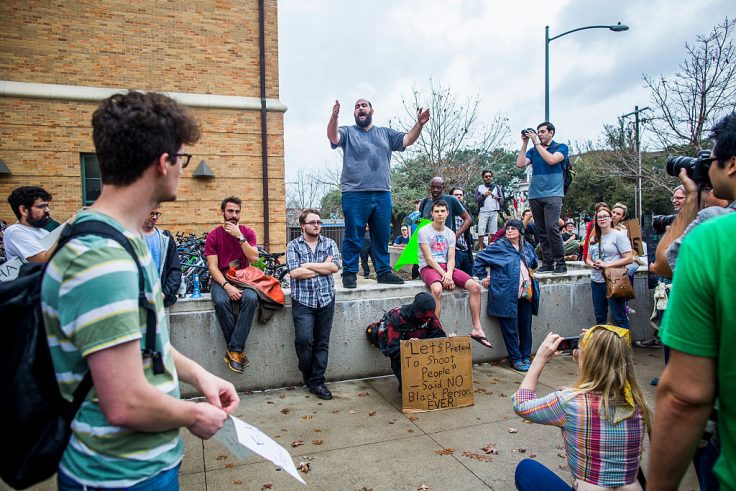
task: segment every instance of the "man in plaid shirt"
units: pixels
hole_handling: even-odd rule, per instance
[[[291,282],[292,313],[295,332],[295,347],[299,363],[299,368],[310,392],[325,400],[331,399],[332,395],[325,385],[325,373],[328,361],[329,340],[334,312],[335,294],[333,274],[338,272],[340,265],[340,255],[336,242],[319,234],[322,224],[319,212],[313,209],[305,209],[298,218],[303,235],[288,243],[286,256]]]

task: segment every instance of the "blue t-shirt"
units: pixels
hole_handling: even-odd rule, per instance
[[[404,245],[408,244],[409,239],[407,236],[406,238],[401,235],[398,235],[395,239],[393,243],[395,245]]]
[[[152,257],[156,266],[156,270],[157,272],[161,271],[161,242],[158,229],[154,229],[153,233],[149,235],[144,233],[143,236],[144,237]]]
[[[405,133],[393,130],[389,128],[373,126],[370,130],[365,131],[356,125],[339,127],[340,142],[338,146],[343,147],[342,191],[391,191],[390,167],[391,151],[404,151],[403,140]],[[333,149],[337,148],[337,145],[330,144]]]
[[[526,158],[531,159],[532,172],[532,176],[528,192],[528,199],[536,199],[559,196],[564,198],[563,181],[563,172],[564,160],[558,164],[550,165],[542,158],[536,148],[532,148],[526,152]],[[566,160],[568,157],[568,145],[555,143],[553,140],[551,144],[547,149],[552,154],[558,152],[562,153]]]

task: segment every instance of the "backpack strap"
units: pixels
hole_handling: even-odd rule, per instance
[[[145,280],[143,270],[133,247],[126,236],[111,226],[98,220],[90,220],[68,226],[62,231],[55,253],[59,251],[64,245],[74,238],[86,235],[94,235],[112,239],[121,245],[132,257],[137,267],[139,278],[139,305],[146,313],[146,326],[145,346],[142,352],[144,358],[151,358],[154,374],[160,374],[164,372],[163,360],[160,351],[156,350],[157,317],[155,311],[148,302],[145,295]],[[85,379],[77,389],[81,389]],[[77,391],[75,390],[75,401],[77,396]]]

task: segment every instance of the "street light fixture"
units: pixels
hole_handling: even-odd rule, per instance
[[[618,22],[616,25],[598,25],[582,27],[570,30],[556,36],[549,38],[549,26],[545,26],[545,121],[549,121],[549,43],[554,40],[564,36],[578,31],[590,29],[607,29],[616,32],[622,32],[628,30],[629,27]]]

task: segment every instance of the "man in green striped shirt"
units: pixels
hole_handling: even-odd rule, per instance
[[[138,301],[139,291],[138,270],[132,257],[117,242],[94,235],[75,238],[57,252],[48,266],[42,285],[43,314],[56,375],[62,393],[68,400],[88,370],[95,384],[72,423],[72,436],[59,467],[58,480],[59,490],[85,488],[178,489],[178,468],[184,454],[179,429],[184,427],[200,438],[210,438],[240,402],[232,384],[205,371],[201,366],[177,352],[170,343],[159,276],[140,230],[150,210],[159,202],[175,200],[180,174],[191,156],[182,152],[184,144],[194,144],[200,136],[197,122],[173,100],[161,94],[132,92],[108,97],[93,114],[93,135],[102,175],[103,188],[100,197],[90,209],[78,214],[74,223],[97,219],[113,227],[130,239],[144,273],[145,296],[157,314],[156,350],[162,353],[164,372],[155,375],[150,359],[140,356],[147,321]],[[205,396],[208,402],[196,403],[179,400],[179,379],[194,386]]]

